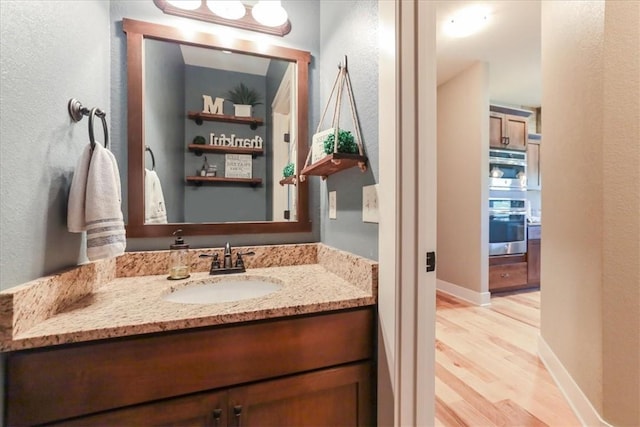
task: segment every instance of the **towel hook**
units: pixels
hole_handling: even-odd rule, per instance
[[[91,145],[91,150],[95,149],[95,141],[93,128],[93,124],[94,116],[97,115],[101,118],[103,127],[104,135],[104,141],[105,149],[108,145],[108,132],[106,119],[106,115],[103,111],[96,107],[91,110],[89,117],[89,137]]]
[[[155,165],[156,165],[155,161],[155,157],[153,152],[149,146],[147,145],[145,145],[145,151],[147,151],[150,153],[152,161],[152,170],[155,170]]]

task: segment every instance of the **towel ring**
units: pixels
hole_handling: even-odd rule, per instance
[[[150,153],[152,161],[152,170],[155,170],[155,165],[156,165],[155,161],[155,157],[153,152],[149,146],[147,145],[145,145],[145,151],[147,151]]]
[[[106,115],[103,111],[96,107],[91,110],[89,117],[89,137],[92,151],[95,147],[95,143],[96,144],[94,135],[93,124],[94,116],[96,115],[101,118],[103,127],[104,135],[104,145],[106,149],[108,145],[108,132],[106,119]]]

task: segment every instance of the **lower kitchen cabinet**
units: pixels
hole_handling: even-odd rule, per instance
[[[267,427],[320,425],[325,426],[372,426],[371,410],[373,406],[371,389],[372,365],[368,363],[360,363],[269,381],[265,381],[221,391],[209,392],[116,410],[66,421],[54,425],[74,427],[107,426],[204,426],[218,427],[253,426]]]
[[[528,228],[527,256],[528,272],[528,284],[531,286],[540,286],[540,269],[541,261],[540,263],[541,250],[540,225],[530,226]]]
[[[375,306],[354,309],[129,337],[11,352],[6,354],[5,425],[124,426],[295,426],[321,425],[360,426],[375,425]]]
[[[513,262],[501,264],[489,265],[489,290],[492,292],[506,290],[513,290],[527,285],[527,262],[519,262]]]

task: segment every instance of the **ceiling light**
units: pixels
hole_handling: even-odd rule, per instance
[[[279,0],[260,0],[252,9],[252,15],[255,20],[264,25],[271,27],[276,27],[282,25],[287,21],[288,17],[287,13]]]
[[[226,19],[235,20],[242,18],[246,14],[246,9],[242,2],[238,0],[207,0],[206,4],[209,9],[214,13],[219,16]]]
[[[187,10],[194,10],[200,8],[202,4],[202,0],[167,0],[167,2],[171,5],[180,9]]]
[[[462,10],[449,19],[444,26],[444,30],[449,36],[463,38],[478,32],[488,23],[489,17],[489,11],[487,8],[480,6],[473,6]]]

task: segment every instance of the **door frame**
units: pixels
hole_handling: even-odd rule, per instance
[[[398,0],[393,3],[379,0],[380,61],[379,66],[379,115],[386,119],[380,121],[380,158],[387,159],[380,163],[379,290],[380,339],[379,350],[378,420],[380,425],[433,425],[435,415],[435,272],[426,273],[426,252],[436,249],[436,100],[435,7],[432,3],[418,0]],[[395,40],[394,47],[389,44],[388,39]],[[394,408],[388,408],[390,399]]]

